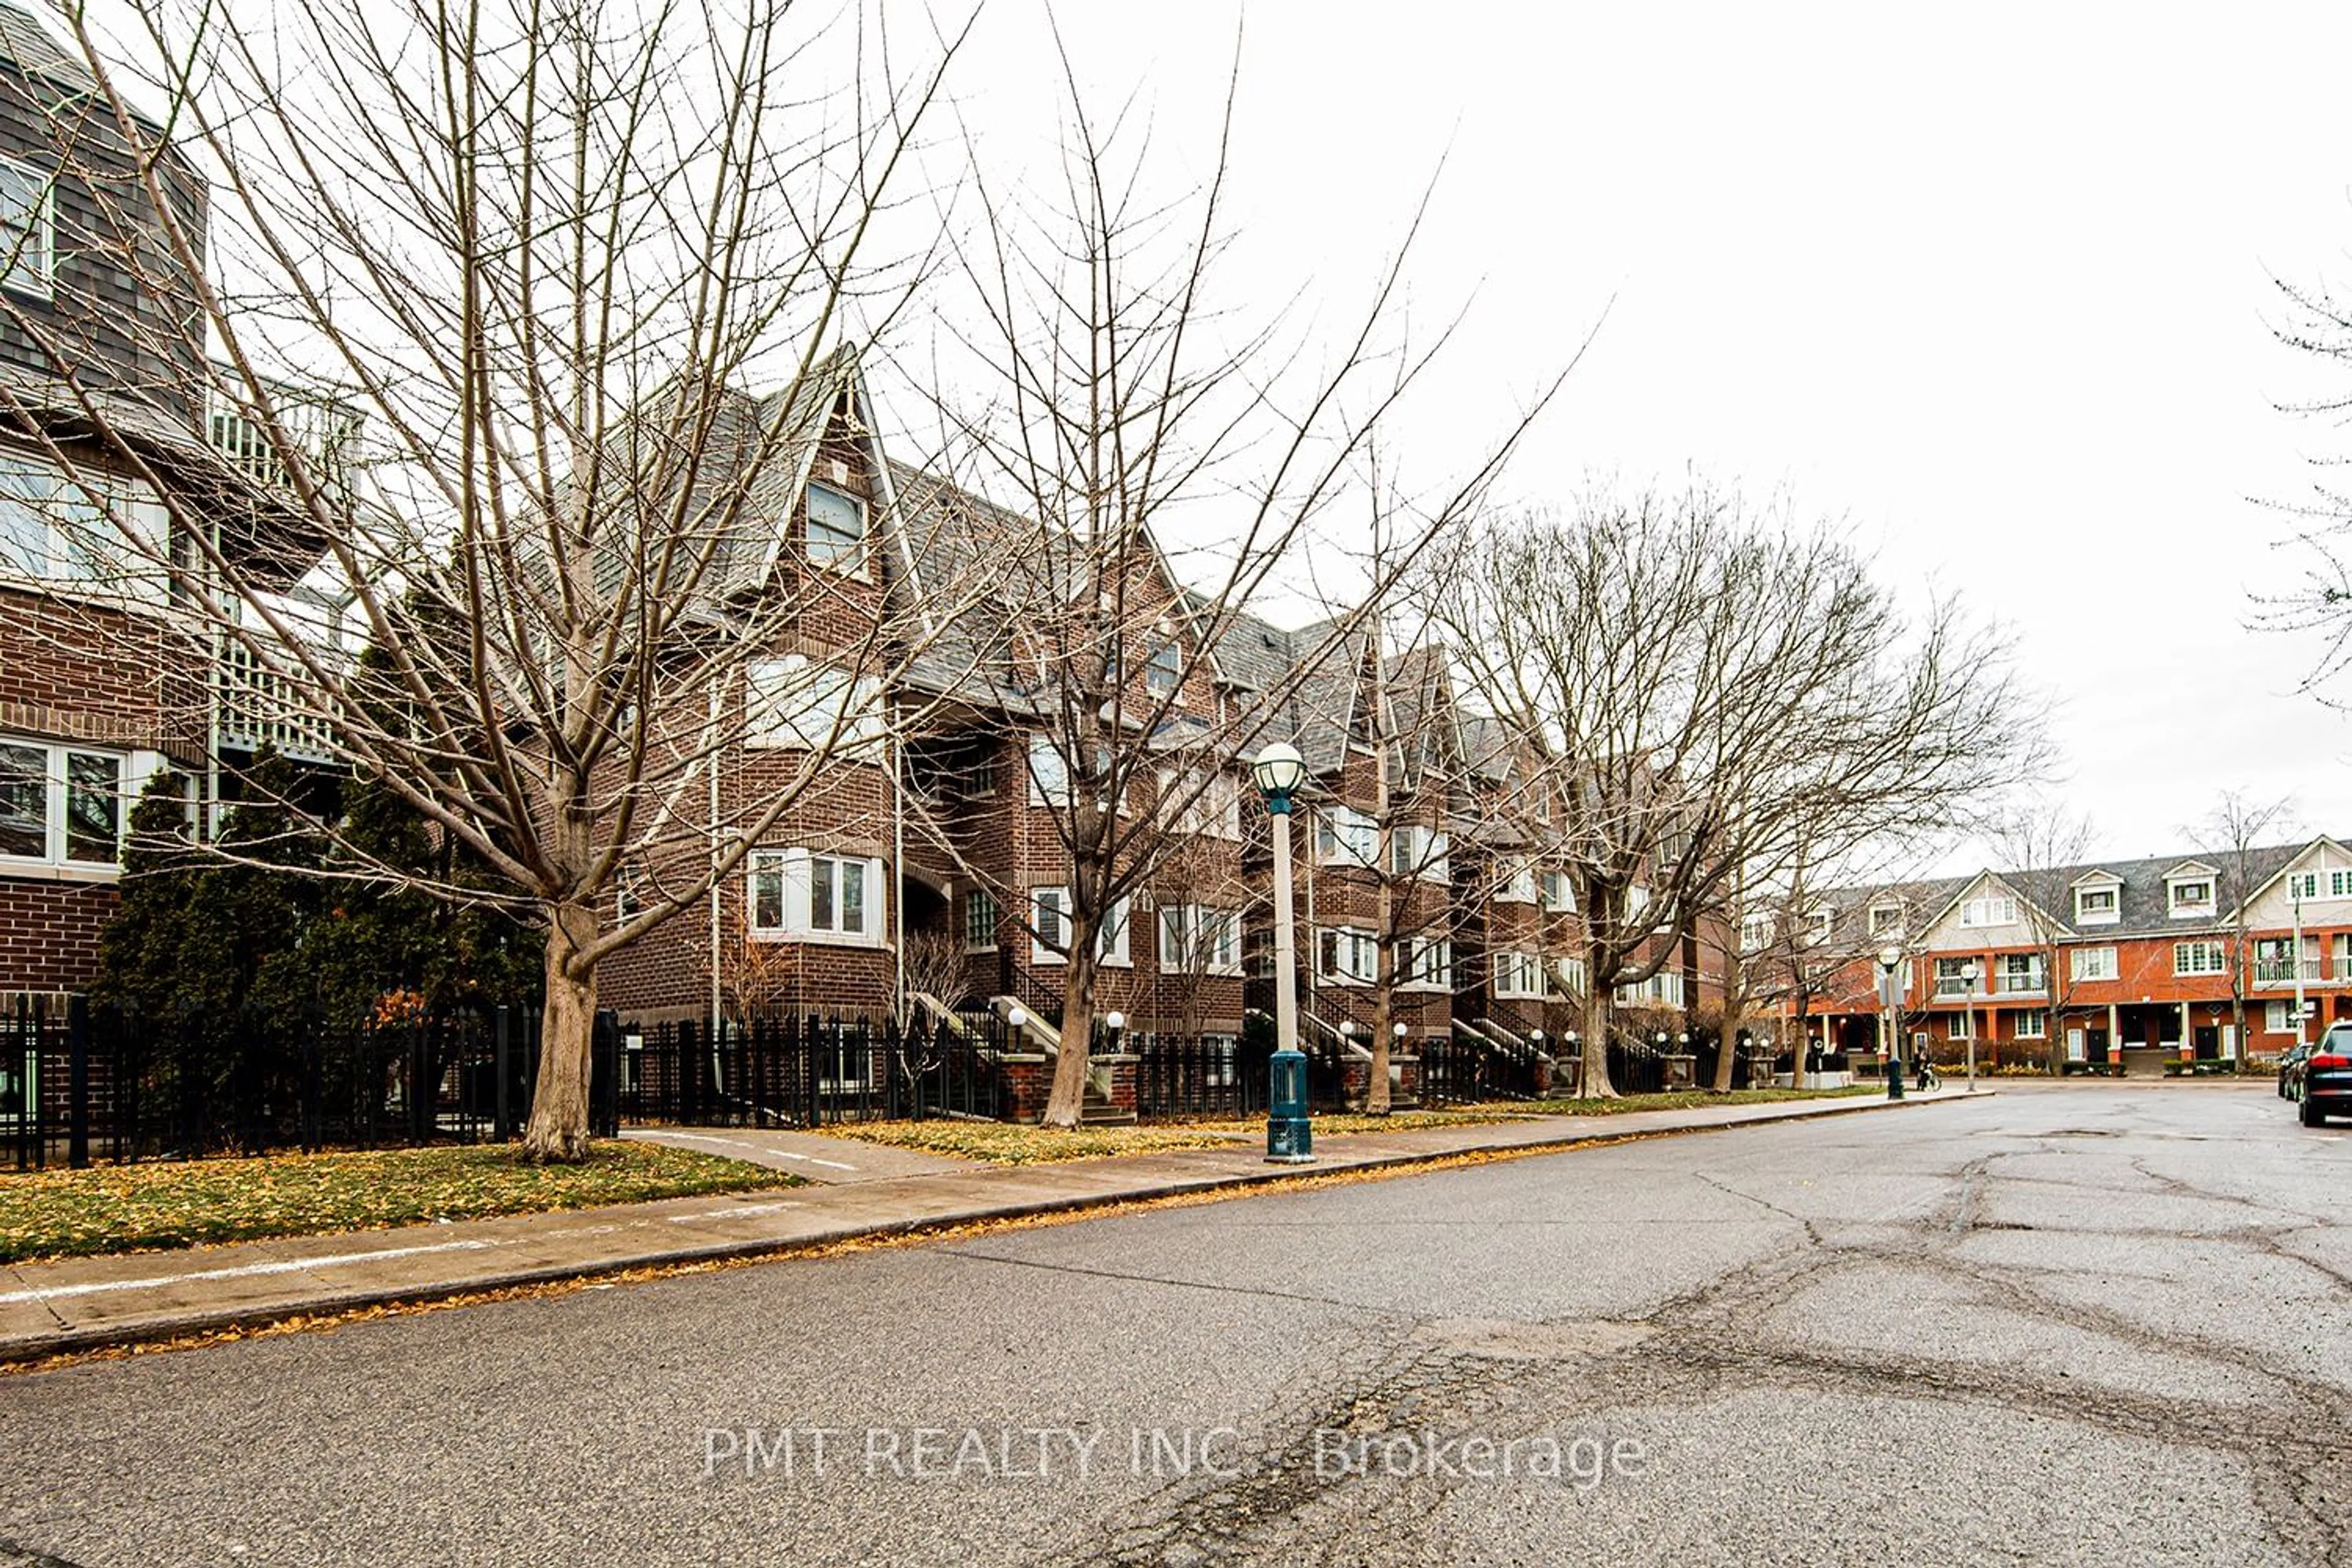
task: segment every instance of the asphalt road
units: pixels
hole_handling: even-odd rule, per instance
[[[1986,1101],[1694,1136],[393,1320],[0,1381],[0,1563],[2337,1563],[2352,1552],[2352,1132],[2305,1131],[2263,1087],[2071,1085],[2011,1089]]]

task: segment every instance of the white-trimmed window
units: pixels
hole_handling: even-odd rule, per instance
[[[817,564],[855,574],[864,570],[866,527],[866,504],[856,496],[812,481],[805,489],[806,544],[809,560]]]
[[[1069,921],[1072,909],[1070,895],[1066,887],[1033,888],[1031,895],[1031,919],[1034,935],[1032,942],[1032,962],[1039,964],[1065,963],[1069,936]],[[1097,936],[1097,964],[1111,967],[1129,966],[1129,900],[1122,898],[1114,901],[1104,913]]]
[[[1947,1037],[1954,1042],[1967,1041],[1974,1037],[1974,1008],[1967,1008],[1947,1016]]]
[[[1346,806],[1330,806],[1316,813],[1316,839],[1318,858],[1322,864],[1371,867],[1378,865],[1378,825],[1372,818]]]
[[[160,598],[168,516],[142,487],[84,471],[77,479],[40,454],[0,448],[0,574],[63,585],[80,584],[153,600]],[[136,546],[125,544],[125,534],[136,535]]]
[[[2117,978],[2117,949],[2112,946],[2074,948],[2068,954],[2069,972],[2073,982],[2112,981]]]
[[[1238,778],[1221,771],[1195,770],[1162,770],[1159,775],[1161,800],[1175,802],[1170,821],[1175,832],[1238,840],[1241,834],[1241,793]]]
[[[13,292],[44,298],[52,294],[55,266],[53,183],[48,174],[18,160],[0,158],[0,286]]]
[[[1145,666],[1145,683],[1148,691],[1156,696],[1169,696],[1177,690],[1182,674],[1182,656],[1180,647],[1172,641],[1155,642],[1149,647]]]
[[[1447,939],[1407,939],[1402,942],[1397,982],[1402,988],[1422,990],[1452,990],[1453,972],[1451,943]]]
[[[2294,1016],[2295,1003],[2291,999],[2270,1000],[2265,1004],[2264,1031],[2273,1034],[2297,1034],[2297,1021]]]
[[[1159,963],[1163,973],[1229,975],[1241,973],[1240,920],[1234,911],[1193,905],[1163,905],[1159,910]]]
[[[1756,913],[1743,917],[1740,931],[1740,951],[1745,953],[1759,952],[1771,946],[1775,936],[1776,922],[1769,913]]]
[[[2210,874],[2198,873],[2170,878],[2167,880],[2168,911],[2171,918],[2192,918],[2209,916],[2214,912],[2214,879]]]
[[[1939,958],[1935,959],[1935,994],[1939,997],[1960,997],[1975,994],[1975,984],[1964,972],[1967,966],[1976,964],[1981,975],[1981,964],[1975,960],[1963,957]]]
[[[1555,961],[1555,971],[1563,987],[1571,994],[1580,996],[1588,991],[1588,973],[1586,962],[1583,958],[1564,957]]]
[[[879,683],[872,679],[855,677],[849,671],[795,654],[755,662],[747,667],[746,746],[756,749],[835,750],[845,752],[873,746],[884,734],[885,717]]]
[[[2005,994],[2038,994],[2046,990],[2046,979],[2042,957],[2037,953],[2005,953],[1995,959],[1995,992]]]
[[[2330,937],[2330,976],[2339,982],[2352,975],[2352,934],[2337,933]]]
[[[1068,761],[1051,737],[1043,733],[1032,732],[1028,744],[1029,797],[1032,805],[1066,805],[1068,799],[1069,772]]]
[[[1391,830],[1391,877],[1418,877],[1426,880],[1445,881],[1450,876],[1448,862],[1449,842],[1445,834],[1420,825],[1399,825]]]
[[[1663,971],[1646,980],[1621,985],[1617,990],[1620,1001],[1632,1005],[1650,1004],[1676,1007],[1684,1005],[1683,976],[1679,971]]]
[[[31,741],[0,740],[0,864],[113,868],[120,865],[121,840],[131,801],[161,761],[152,753],[125,754]]]
[[[1819,944],[1829,941],[1833,931],[1836,910],[1832,908],[1823,907],[1809,911],[1809,943]]]
[[[1503,952],[1496,953],[1494,963],[1494,994],[1499,998],[1540,998],[1543,994],[1543,979],[1540,960],[1535,953]]]
[[[1965,927],[2013,926],[2017,921],[2017,906],[2014,897],[1990,895],[1964,901],[1959,923]]]
[[[1565,868],[1547,868],[1538,872],[1538,879],[1542,906],[1549,913],[1572,913],[1575,908],[1574,887],[1571,879]]]
[[[2116,923],[2119,919],[2119,888],[2114,884],[2090,884],[2075,888],[2075,914],[2077,922],[2085,925]]]
[[[2260,985],[2291,984],[2297,978],[2294,937],[2257,938],[2254,942],[2254,982]],[[2301,978],[2313,982],[2320,979],[2319,938],[2314,934],[2301,938]]]
[[[2174,972],[2176,976],[2215,975],[2225,973],[2227,967],[2224,945],[2219,941],[2187,941],[2174,943]]]
[[[2332,869],[2328,874],[2329,897],[2334,898],[2352,898],[2352,868]]]
[[[1869,935],[1874,939],[1902,934],[1904,923],[1904,911],[1901,904],[1880,904],[1871,906],[1868,912]]]
[[[1538,881],[1532,862],[1524,857],[1507,858],[1502,864],[1502,878],[1495,896],[1497,902],[1535,902],[1538,898]]]
[[[1373,932],[1354,928],[1324,928],[1318,931],[1318,975],[1325,981],[1343,984],[1369,984],[1376,978],[1377,942]]]
[[[759,936],[867,945],[878,944],[883,923],[881,863],[878,859],[798,848],[753,851],[748,869],[751,931]]]
[[[2014,1014],[2014,1037],[2021,1040],[2040,1040],[2047,1038],[2047,1013],[2045,1009],[2022,1009]]]
[[[1034,932],[1032,946],[1032,963],[1065,963],[1068,939],[1067,920],[1070,907],[1067,890],[1062,888],[1036,888],[1031,893],[1031,921]]]
[[[2316,900],[2321,879],[2317,871],[2289,873],[2285,879],[2285,895],[2291,900]]]

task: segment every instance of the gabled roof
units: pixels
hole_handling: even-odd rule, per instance
[[[2178,862],[2167,873],[2168,879],[2187,876],[2219,876],[2220,868],[2201,861],[2192,859]]]
[[[2087,884],[2116,885],[2122,882],[2122,878],[2102,867],[2095,867],[2074,879],[2070,886],[2078,887]]]

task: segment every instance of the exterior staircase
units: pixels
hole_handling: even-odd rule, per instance
[[[1116,1126],[1134,1124],[1138,1119],[1134,1110],[1117,1107],[1107,1092],[1108,1074],[1090,1068],[1083,1092],[1080,1120],[1083,1126]],[[1022,1010],[1021,1032],[1025,1040],[1052,1061],[1058,1061],[1063,1041],[1058,1030],[1013,996],[999,995],[989,998],[989,1007],[998,1017],[1009,1017],[1014,1006]]]

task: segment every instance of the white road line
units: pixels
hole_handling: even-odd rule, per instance
[[[495,1243],[479,1240],[459,1240],[444,1243],[285,1260],[138,1279],[28,1289],[0,1294],[0,1306],[125,1290],[142,1289],[193,1281],[263,1276],[289,1273],[426,1254],[490,1248]]]
[[[777,1201],[766,1203],[743,1205],[667,1216],[670,1223],[683,1224],[768,1213],[799,1207],[800,1204],[794,1201]]]
[[[687,1142],[748,1150],[762,1156],[793,1160],[833,1169],[854,1172],[858,1168],[854,1164],[829,1160],[747,1141],[682,1132],[664,1132],[658,1139],[641,1138],[650,1142]]]

